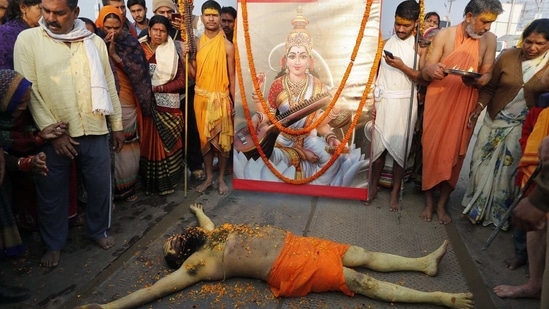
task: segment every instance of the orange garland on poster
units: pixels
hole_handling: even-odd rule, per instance
[[[286,183],[297,185],[310,183],[316,179],[332,166],[336,159],[340,156],[357,124],[366,101],[368,93],[374,81],[381,56],[382,47],[381,36],[378,36],[378,46],[374,62],[366,85],[354,118],[341,143],[331,158],[329,162],[316,173],[310,177],[298,180],[288,178],[281,174],[272,164],[263,151],[253,126],[243,83],[241,82],[239,84],[245,117],[252,139],[262,159],[271,172]],[[338,99],[349,76],[361,43],[365,28],[370,15],[371,7],[374,0],[368,0],[366,6],[354,49],[352,53],[350,62],[345,72],[341,83],[328,107],[329,110],[334,106]],[[248,64],[251,72],[254,89],[258,96],[263,107],[268,111],[268,108],[262,94],[259,90],[259,86],[251,49],[246,0],[242,0],[241,3],[246,52],[248,57]],[[312,123],[309,127],[297,130],[289,129],[277,122],[273,115],[268,114],[270,121],[282,132],[294,135],[308,133],[317,126],[324,120],[328,113],[324,113],[318,120]],[[243,78],[240,57],[237,41],[235,41],[235,57],[237,73],[240,81],[244,81]]]

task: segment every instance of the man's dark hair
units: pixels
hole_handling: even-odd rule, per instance
[[[537,19],[530,23],[524,30],[522,34],[522,38],[523,40],[530,35],[530,34],[535,33],[543,35],[543,36],[545,40],[549,40],[549,19],[545,18],[541,18],[543,19]]]
[[[464,17],[468,12],[472,13],[473,17],[475,17],[483,13],[494,13],[498,15],[502,13],[503,9],[500,0],[471,0],[466,6],[464,10]]]
[[[206,244],[208,237],[202,228],[198,227],[190,227],[182,234],[173,236],[167,239],[168,244],[164,244],[164,257],[168,266],[173,269],[178,269],[188,257],[201,248]],[[170,248],[172,252],[168,251]]]
[[[218,11],[219,12],[221,12],[221,7],[218,2],[217,2],[213,0],[208,0],[202,5],[201,10],[202,14],[206,9],[214,9]]]
[[[144,9],[148,8],[146,6],[146,1],[144,0],[128,0],[126,5],[128,8],[134,5],[141,5]]]
[[[416,21],[419,17],[420,7],[418,3],[414,0],[407,0],[402,2],[397,6],[395,14],[395,18],[397,16],[405,19],[408,20]]]
[[[78,5],[78,0],[67,0],[67,4],[70,9],[72,10],[76,9],[76,8]]]
[[[220,14],[224,14],[225,13],[230,14],[235,20],[237,17],[237,13],[236,9],[230,6],[226,6],[221,8]]]
[[[111,1],[120,2],[124,2],[124,0],[106,0],[102,0],[102,4],[105,5],[103,6],[110,5],[110,3]]]
[[[94,33],[96,33],[96,35],[98,30],[96,24],[91,19],[84,17],[78,17],[78,19],[82,20],[86,25],[90,25],[94,29]]]
[[[5,16],[6,20],[12,20],[21,17],[23,15],[20,9],[20,5],[23,4],[28,7],[36,5],[41,3],[41,0],[10,0],[8,3],[7,11]]]

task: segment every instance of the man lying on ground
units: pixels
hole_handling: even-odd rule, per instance
[[[391,302],[426,303],[445,306],[452,308],[473,308],[472,293],[425,292],[378,280],[354,270],[351,267],[364,267],[381,272],[404,271],[420,271],[430,276],[437,276],[438,264],[447,251],[448,241],[444,242],[437,250],[423,257],[411,258],[376,252],[371,252],[359,247],[311,237],[301,237],[276,227],[224,224],[218,227],[204,214],[202,204],[197,203],[189,206],[198,221],[200,227],[189,227],[183,234],[170,237],[164,245],[164,255],[169,266],[178,269],[149,287],[141,289],[113,302],[102,305],[95,304],[82,306],[78,308],[132,308],[152,301],[203,281],[216,281],[234,277],[243,277],[265,280],[276,297],[300,297],[312,292],[340,291],[347,295],[352,296],[356,293],[375,299]]]

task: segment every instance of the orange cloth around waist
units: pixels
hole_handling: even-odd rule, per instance
[[[343,268],[342,257],[350,246],[347,244],[342,244],[318,238],[296,236],[288,232],[284,242],[284,246],[279,256],[274,263],[267,279],[267,283],[275,296],[280,297],[301,297],[313,292],[340,291],[349,296],[354,296],[354,293],[347,287],[343,273]]]

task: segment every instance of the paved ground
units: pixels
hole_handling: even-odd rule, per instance
[[[230,222],[239,223],[243,222],[276,225],[288,229],[297,234],[317,236],[358,245],[374,250],[410,256],[420,256],[437,248],[445,238],[451,240],[449,251],[441,262],[439,276],[432,278],[421,274],[406,272],[387,274],[376,273],[363,269],[359,270],[380,279],[423,290],[439,290],[457,292],[471,291],[475,298],[475,308],[515,308],[528,309],[539,308],[539,301],[523,299],[519,300],[500,299],[491,292],[494,286],[501,283],[518,284],[526,281],[525,267],[510,272],[502,264],[503,259],[513,254],[511,232],[501,232],[487,252],[479,250],[493,230],[480,226],[473,226],[465,219],[460,219],[461,205],[467,171],[465,167],[457,190],[452,194],[449,208],[455,223],[446,226],[422,221],[417,217],[423,206],[423,196],[408,183],[402,203],[403,209],[398,220],[397,215],[388,211],[388,191],[382,191],[374,204],[365,207],[360,201],[241,191],[233,191],[225,196],[219,196],[214,189],[201,195],[194,192],[195,183],[190,182],[187,197],[183,194],[182,184],[176,194],[165,197],[139,195],[139,201],[132,203],[117,203],[113,218],[114,225],[112,230],[117,242],[114,248],[105,252],[84,237],[84,227],[78,227],[71,230],[68,246],[62,253],[62,263],[55,269],[44,269],[37,265],[44,248],[36,234],[25,232],[24,237],[30,253],[22,259],[0,261],[0,279],[4,282],[32,289],[32,297],[22,303],[0,306],[0,308],[71,308],[78,304],[109,301],[151,284],[169,272],[161,256],[161,245],[166,237],[196,223],[188,208],[190,203],[201,202],[215,223]],[[261,281],[243,279],[231,279],[221,283],[205,283],[161,299],[141,308],[409,308],[434,308],[433,306],[383,303],[360,296],[350,298],[337,293],[316,294],[296,299],[275,299]]]

